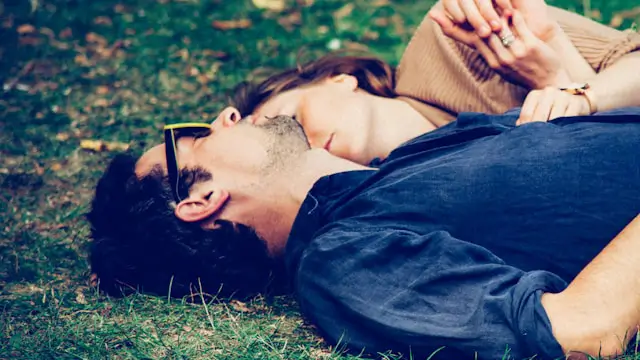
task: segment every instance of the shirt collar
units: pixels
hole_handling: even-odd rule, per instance
[[[335,208],[344,203],[343,197],[354,190],[373,174],[377,170],[357,170],[338,173],[320,178],[313,186],[308,193],[299,210],[291,230],[285,249],[285,260],[287,271],[293,279],[299,261],[305,249],[318,234],[319,230],[328,222],[328,218]]]

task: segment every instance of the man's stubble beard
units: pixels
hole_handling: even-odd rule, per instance
[[[266,123],[257,126],[261,128],[268,133],[270,142],[267,149],[269,161],[265,167],[264,171],[268,173],[280,172],[285,170],[295,164],[302,154],[310,149],[310,145],[302,127],[296,120],[288,116],[280,115],[271,119]]]

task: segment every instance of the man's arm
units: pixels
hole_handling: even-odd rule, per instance
[[[565,351],[574,351],[587,353],[593,356],[610,356],[622,353],[631,338],[637,333],[640,319],[640,214],[584,269],[564,291],[556,294],[545,293],[541,298],[542,304],[552,325],[554,335]]]

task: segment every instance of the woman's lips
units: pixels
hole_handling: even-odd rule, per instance
[[[328,151],[330,151],[330,147],[334,137],[335,133],[332,133],[329,137],[324,146],[324,149]]]

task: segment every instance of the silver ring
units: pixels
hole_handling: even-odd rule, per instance
[[[516,39],[513,33],[509,33],[505,35],[500,37],[500,39],[504,47],[508,48],[514,43]]]

